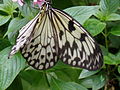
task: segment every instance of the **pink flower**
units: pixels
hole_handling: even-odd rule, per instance
[[[41,5],[42,6],[44,2],[47,2],[44,0],[33,0],[33,4],[36,5],[38,5],[41,9]],[[24,0],[11,0],[14,2],[19,2],[17,3],[21,6],[23,6],[24,2]]]
[[[34,0],[33,3],[35,6],[37,4],[41,9],[42,4],[46,1],[44,0]]]
[[[14,2],[19,2],[17,3],[21,6],[23,6],[24,2],[23,0],[11,0]]]

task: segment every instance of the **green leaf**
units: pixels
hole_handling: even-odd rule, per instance
[[[94,36],[95,36],[102,32],[106,26],[106,23],[100,22],[99,20],[95,19],[89,19],[85,22],[84,27]]]
[[[100,9],[104,15],[105,16],[110,14],[114,12],[116,12],[117,8],[118,10],[119,4],[119,0],[101,0],[100,3]]]
[[[87,88],[92,88],[93,82],[92,77],[88,77],[83,79],[82,79],[79,81],[80,85],[81,85]]]
[[[32,7],[27,4],[23,5],[25,6],[19,7],[19,9],[21,13],[21,15],[29,20],[33,19],[38,13],[38,10],[37,9],[31,8]]]
[[[28,22],[29,21],[25,18],[23,19],[17,18],[13,18],[15,19],[12,19],[8,27],[8,30],[4,36],[5,36],[12,32],[16,32]]]
[[[8,57],[10,51],[10,47],[7,48],[0,52],[0,90],[3,90],[7,88],[13,81],[18,74],[25,66],[25,61],[22,56],[18,53],[10,58],[9,60]]]
[[[76,89],[74,90],[80,90],[78,89],[84,90],[88,90],[88,89],[81,85],[77,83],[73,82],[69,82],[67,83],[75,87]]]
[[[1,26],[7,22],[8,22],[11,17],[10,15],[8,16],[1,16],[0,14],[0,26]]]
[[[22,77],[23,90],[48,90],[49,89],[48,82],[46,76],[47,74],[46,73],[42,71],[42,72],[35,70],[26,70],[28,71],[23,71],[25,72],[20,73],[21,79]]]
[[[94,75],[99,72],[99,70],[95,71],[90,71],[83,69],[79,77],[79,79],[85,78],[90,76]]]
[[[108,36],[111,43],[110,44],[109,43],[110,47],[115,48],[119,48],[120,46],[120,37],[112,34],[111,34]],[[119,25],[119,24],[118,23],[118,25]],[[116,25],[116,27],[117,27],[117,26]]]
[[[9,46],[10,46],[10,44],[8,40],[9,39],[4,38],[0,38],[0,51]]]
[[[106,83],[106,76],[104,75],[105,73],[100,74],[100,73],[97,75],[91,76],[80,80],[79,83],[83,86],[87,88],[92,88],[92,90],[98,90],[103,87]]]
[[[106,83],[106,80],[105,75],[99,75],[101,74],[94,76],[93,81],[93,83],[92,90],[98,90],[102,88]]]
[[[120,64],[120,51],[119,53],[115,55],[110,53],[109,52],[108,56],[104,56],[104,62],[105,64],[116,65]]]
[[[56,69],[55,73],[57,76],[59,78],[65,81],[77,81],[78,79],[78,75],[79,77],[80,70],[79,70],[72,68],[66,69],[68,68],[63,68],[65,69],[58,70]]]
[[[102,54],[105,56],[107,56],[109,52],[108,51],[105,47],[105,46],[100,45],[101,51],[102,49]]]
[[[120,75],[120,66],[118,66],[118,71]]]
[[[115,21],[120,20],[120,15],[118,14],[113,13],[109,15],[108,15],[106,19],[106,21]]]
[[[3,2],[5,3],[0,5],[0,10],[5,12],[9,14],[10,15],[11,15],[16,11],[14,10],[18,7],[17,3],[15,3],[11,0],[4,0]]]
[[[51,90],[79,90],[79,89],[83,90],[87,90],[88,89],[79,84],[72,82],[64,82],[64,81],[53,78],[52,79],[52,80],[50,84],[51,88]]]
[[[110,32],[112,34],[118,36],[120,36],[120,25],[119,25],[112,27],[112,28]]]
[[[77,7],[73,7],[65,9],[64,11],[68,13],[69,14],[79,22],[82,24],[89,18],[97,12],[98,12],[99,7],[97,6],[75,6]]]
[[[23,90],[22,86],[21,77],[20,79],[19,74],[12,83],[6,90]],[[17,84],[16,85],[16,83],[17,83]]]
[[[8,36],[8,38],[12,45],[13,44],[14,44],[16,39],[16,35],[19,33],[17,33],[19,29],[20,31],[20,27],[21,29],[28,21],[28,19],[26,18],[22,19],[18,18],[13,18],[15,19],[12,19],[8,27],[8,31],[5,33],[4,38],[7,34]]]

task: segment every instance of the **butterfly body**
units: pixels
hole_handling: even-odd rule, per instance
[[[52,1],[50,0],[46,0],[44,4],[42,5],[40,13],[20,30],[19,33],[16,43],[16,45],[14,45],[10,53],[10,56],[14,54],[20,49],[23,56],[27,61],[29,65],[30,65],[37,69],[44,70],[42,69],[47,69],[52,67],[56,64],[59,59],[63,61],[63,62],[72,66],[77,67],[84,68],[90,70],[96,70],[100,68],[102,66],[103,62],[103,57],[99,46],[91,36],[79,23],[66,13],[58,9],[52,8],[49,1]]]

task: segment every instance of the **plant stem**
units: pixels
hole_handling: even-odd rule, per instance
[[[14,16],[12,12],[11,14],[11,18],[14,19]]]
[[[49,80],[48,82],[47,73],[45,69],[44,73],[45,77],[48,87],[50,87]]]
[[[105,44],[107,51],[108,49],[108,41],[107,36],[108,36],[107,32],[107,28],[105,28],[105,35],[104,33],[105,39]]]

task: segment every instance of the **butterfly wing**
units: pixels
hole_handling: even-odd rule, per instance
[[[65,63],[73,66],[76,67],[84,68],[90,70],[96,70],[100,68],[102,66],[103,62],[103,57],[99,46],[98,45],[88,32],[75,20],[70,16],[64,12],[60,10],[56,9],[51,9],[52,15],[52,21],[56,30],[58,38],[59,44],[59,58]]]
[[[43,11],[39,14],[39,18],[36,23],[35,27],[33,29],[31,40],[26,45],[26,42],[23,48],[21,48],[21,52],[24,57],[28,62],[28,64],[32,66],[36,69],[41,69],[39,70],[46,69],[47,69],[54,66],[58,59],[58,47],[56,47],[58,42],[56,36],[55,30],[52,25],[49,17],[48,13]]]
[[[14,54],[20,49],[23,56],[28,62],[28,64],[32,66],[37,69],[47,69],[54,66],[58,59],[59,58],[60,59],[67,64],[77,67],[86,68],[84,69],[92,70],[96,70],[101,67],[103,63],[102,58],[103,58],[102,55],[101,51],[98,45],[88,32],[76,21],[74,19],[64,12],[57,9],[50,8],[46,7],[43,6],[43,8],[39,14],[32,20],[27,24],[20,30],[19,35],[17,39],[16,45],[14,45],[10,53],[10,56]]]
[[[33,30],[33,29],[35,26],[39,16],[39,13],[36,17],[29,22],[23,27],[21,29],[19,32],[19,34],[16,41],[16,45],[13,46],[11,51],[8,57],[12,56],[13,55],[17,52],[18,52],[20,48],[24,46],[24,44],[30,41],[30,38],[32,34]]]

